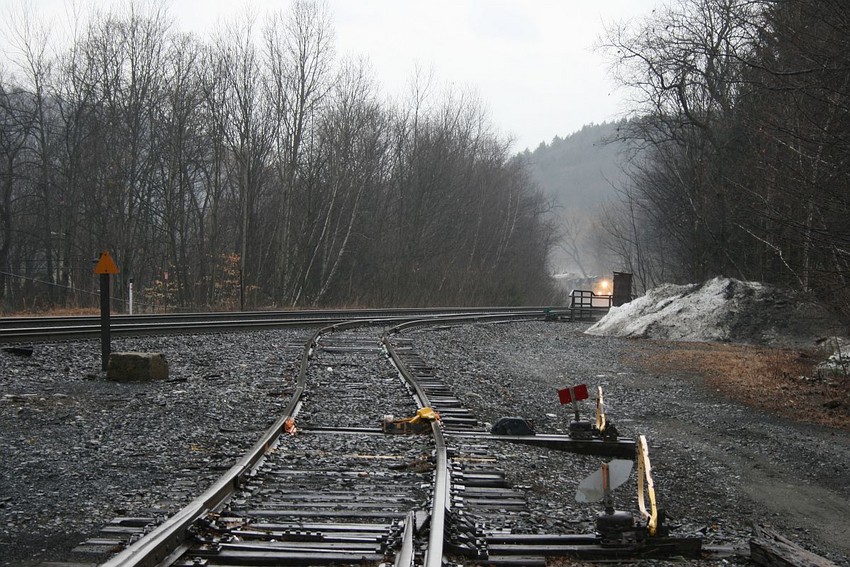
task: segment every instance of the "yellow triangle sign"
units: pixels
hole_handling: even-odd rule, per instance
[[[104,250],[101,254],[99,260],[94,269],[94,273],[99,274],[118,274],[119,272],[118,268],[108,251]]]

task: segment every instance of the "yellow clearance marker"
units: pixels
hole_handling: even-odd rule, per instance
[[[653,480],[651,476],[651,467],[649,459],[649,454],[647,442],[645,436],[641,435],[638,441],[638,453],[637,457],[638,473],[638,501],[640,512],[648,521],[648,531],[650,536],[655,536],[657,528],[657,511]],[[646,484],[650,502],[650,512],[646,509],[644,493],[644,484]]]
[[[99,259],[94,269],[94,274],[118,274],[119,272],[117,265],[112,258],[108,251],[104,250],[101,254]]]

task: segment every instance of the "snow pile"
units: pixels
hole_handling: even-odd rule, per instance
[[[718,277],[701,284],[679,285],[666,284],[651,290],[645,295],[620,307],[614,307],[598,322],[587,330],[588,334],[610,336],[689,341],[713,341],[785,346],[813,346],[817,340],[841,333],[840,325],[827,309],[806,295],[760,283]]]
[[[850,340],[844,337],[836,337],[827,342],[826,348],[833,353],[824,361],[818,365],[817,370],[822,374],[843,376],[845,377],[850,376]]]

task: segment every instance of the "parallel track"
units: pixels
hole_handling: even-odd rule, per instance
[[[398,334],[415,326],[448,326],[480,321],[497,322],[541,318],[537,312],[501,312],[429,317],[396,325],[378,340],[376,332],[358,328],[392,323],[393,318],[342,322],[316,331],[304,347],[296,388],[283,414],[251,450],[198,499],[103,564],[107,567],[226,565],[379,565],[436,567],[454,562],[511,565],[545,565],[547,557],[624,558],[635,552],[659,554],[699,554],[699,540],[666,538],[655,542],[602,540],[596,535],[518,533],[514,528],[522,524],[527,511],[524,495],[512,487],[487,445],[492,437],[412,349],[412,342]],[[393,436],[382,434],[378,426],[382,414],[410,415],[425,405],[440,411],[442,422],[431,423],[431,436]],[[632,442],[519,439],[510,439],[573,451],[628,456],[635,450]],[[291,418],[300,430],[293,436],[284,434]],[[408,389],[396,376],[403,376]]]
[[[361,320],[400,322],[415,319],[422,319],[493,314],[502,314],[509,317],[514,316],[543,317],[549,307],[517,307],[513,308],[444,308],[275,311],[233,312],[169,314],[110,315],[110,331],[113,336],[126,336],[223,332],[288,327],[326,327],[342,321]],[[14,317],[0,318],[0,343],[17,343],[97,338],[101,332],[100,318],[95,316],[73,316],[69,317]]]
[[[234,533],[234,526],[256,526],[256,514],[247,522],[246,512],[257,512],[262,506],[246,509],[253,492],[275,492],[280,503],[293,497],[267,486],[261,478],[299,477],[304,481],[304,468],[291,469],[287,459],[280,459],[292,438],[283,435],[287,420],[310,408],[308,378],[325,368],[324,358],[311,366],[311,359],[337,352],[380,352],[380,343],[374,338],[369,345],[328,343],[323,354],[322,337],[348,329],[377,324],[376,320],[343,322],[316,331],[305,346],[295,390],[283,414],[246,455],[201,496],[171,518],[104,564],[110,567],[152,566],[162,564],[187,565],[198,561],[215,565],[214,555],[223,551],[226,565],[236,560],[242,564],[316,564],[339,563],[346,554],[358,557],[354,564],[376,560],[378,556],[393,557],[397,565],[412,565],[416,555],[412,549],[417,545],[420,557],[424,552],[424,564],[432,567],[442,564],[442,518],[447,507],[449,486],[445,449],[439,439],[441,434],[439,425],[434,424],[433,458],[429,463],[419,462],[411,466],[435,467],[435,479],[430,512],[420,506],[391,512],[390,517],[381,514],[383,524],[366,526],[361,516],[357,540],[380,534],[379,550],[362,556],[363,548],[345,549],[345,537],[340,536],[347,528],[320,522],[309,515],[297,516],[291,508],[285,510],[286,522],[274,514],[271,523],[260,524],[263,532],[276,539],[302,540],[299,545],[272,546],[258,551],[262,544],[229,546],[216,539],[216,531],[227,531],[227,538],[241,539],[247,535]],[[540,314],[533,312],[476,313],[459,316],[429,317],[429,323],[455,324],[480,320],[508,320],[539,319]],[[304,432],[304,438],[352,434],[351,426]],[[416,524],[421,529],[424,516],[430,516],[428,544],[416,544],[412,540]],[[305,545],[303,540],[318,539],[325,545],[329,533],[336,533],[334,552]],[[193,547],[192,540],[210,541],[215,540],[216,552]],[[411,409],[428,404],[429,399],[420,392],[414,405],[411,401]],[[343,474],[349,464],[325,472],[328,478]],[[387,549],[389,540],[397,541],[398,549]],[[316,536],[318,526],[322,526],[322,537]],[[377,319],[379,323],[387,324],[386,319]],[[404,500],[399,494],[390,498]],[[234,501],[243,508],[233,508]],[[377,428],[365,434],[378,433]],[[312,498],[321,499],[314,491]],[[352,516],[352,511],[340,515]]]

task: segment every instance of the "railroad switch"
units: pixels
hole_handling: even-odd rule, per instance
[[[604,441],[615,442],[618,440],[619,434],[617,429],[611,421],[607,422],[602,430],[597,424],[586,420],[574,420],[569,422],[569,435],[572,439],[581,440],[588,440],[599,439]]]
[[[431,423],[435,421],[440,422],[440,417],[439,413],[429,407],[419,408],[415,416],[401,419],[396,419],[391,415],[385,415],[382,421],[382,432],[389,434],[418,434],[429,433],[431,429]]]
[[[663,510],[659,510],[654,535],[650,535],[649,525],[637,525],[631,513],[623,511],[618,511],[611,509],[607,509],[597,516],[596,529],[603,545],[632,545],[641,544],[652,547],[662,546],[673,541],[670,537],[670,529],[666,524],[666,518]],[[689,548],[700,542],[698,538],[675,538],[676,543],[688,542]]]
[[[602,540],[603,544],[610,543],[622,544],[627,543],[634,543],[636,539],[634,519],[631,513],[611,508],[607,508],[597,516],[596,523],[596,530]]]
[[[577,402],[581,399],[586,399],[587,395],[586,385],[582,385],[568,389],[568,393],[561,395],[562,401],[567,398],[573,404],[574,414],[574,419],[569,422],[569,436],[574,439],[583,440],[599,439],[606,441],[614,442],[618,440],[618,431],[614,424],[608,420],[605,413],[602,387],[597,386],[596,413],[594,422],[581,419]]]
[[[612,491],[626,482],[631,474],[632,460],[614,460],[603,464],[601,468],[580,482],[576,496],[577,502],[603,502],[604,510],[596,516],[596,535],[601,545],[609,550],[622,549],[623,553],[647,553],[663,555],[677,554],[699,556],[702,541],[698,538],[672,538],[663,511],[657,508],[647,443],[645,436],[640,436],[637,445],[638,502],[641,518],[646,522],[641,526],[630,512],[615,510]],[[649,506],[645,501],[648,494]]]
[[[462,512],[452,509],[446,511],[446,527],[449,535],[445,542],[449,550],[462,556],[478,560],[486,560],[489,556],[486,536],[483,525],[473,521]]]
[[[532,421],[521,417],[503,417],[498,419],[491,429],[491,433],[495,435],[504,435],[517,436],[536,435]]]
[[[605,413],[603,393],[601,386],[597,386],[596,415],[594,426],[594,435],[605,441],[617,441],[618,437],[618,431],[614,424],[608,420]]]
[[[594,429],[593,424],[586,420],[573,420],[569,422],[569,436],[574,439],[589,440],[594,438]]]

